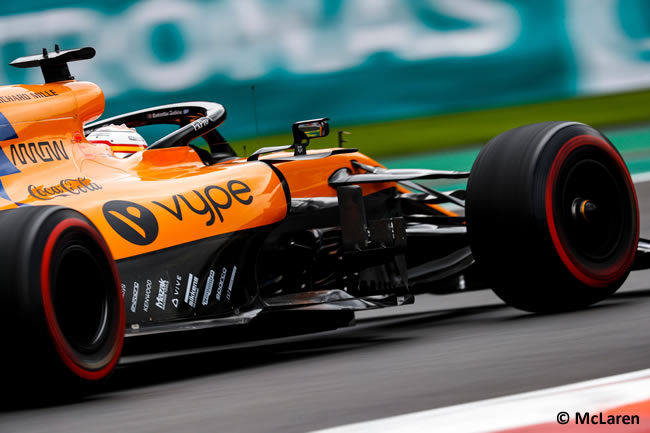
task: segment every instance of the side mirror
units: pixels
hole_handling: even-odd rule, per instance
[[[302,155],[306,154],[306,147],[309,143],[309,139],[324,137],[329,134],[329,118],[321,118],[315,119],[294,122],[292,129],[295,149],[294,155]]]

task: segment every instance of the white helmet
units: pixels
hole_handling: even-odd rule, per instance
[[[103,143],[109,145],[114,155],[120,158],[124,158],[147,148],[147,144],[143,137],[134,129],[123,125],[110,125],[101,127],[93,131],[87,136],[87,141],[95,143]]]

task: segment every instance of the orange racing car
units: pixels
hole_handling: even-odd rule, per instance
[[[352,324],[354,311],[407,304],[419,293],[447,293],[491,287],[506,303],[528,311],[543,312],[581,308],[608,297],[621,285],[632,269],[648,267],[649,244],[639,238],[639,218],[635,190],[623,159],[602,133],[577,122],[548,122],[520,127],[497,136],[483,148],[470,172],[388,169],[353,148],[306,150],[310,140],[329,134],[328,118],[296,122],[293,126],[294,142],[282,147],[262,148],[245,158],[238,156],[217,128],[227,118],[224,106],[211,102],[191,102],[153,107],[98,121],[104,109],[103,91],[93,83],[77,81],[69,74],[68,62],[93,58],[93,48],[56,51],[14,60],[13,67],[41,67],[46,84],[0,86],[0,273],[2,316],[10,350],[2,359],[12,369],[50,380],[91,383],[107,377],[119,361],[125,339],[133,346],[155,334],[160,342],[171,336],[219,327],[251,326],[262,319],[296,311],[316,318],[314,331]],[[161,124],[179,127],[146,146],[136,130]],[[441,192],[422,180],[469,178],[466,190]],[[289,317],[289,332],[302,333],[301,324]]]

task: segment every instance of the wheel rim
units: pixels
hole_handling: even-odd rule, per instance
[[[593,263],[607,263],[617,252],[627,230],[630,231],[630,203],[626,198],[628,189],[621,181],[617,181],[606,165],[595,159],[586,159],[578,162],[559,176],[558,182],[561,189],[557,202],[559,217],[562,221],[557,230],[563,230],[569,248],[571,248],[575,256]],[[566,162],[571,166],[571,160],[585,156],[584,152],[576,152]],[[595,210],[589,212],[585,211],[588,206]]]
[[[598,137],[584,135],[576,137],[564,144],[553,162],[546,185],[546,207],[548,228],[555,248],[568,270],[579,280],[588,286],[601,287],[611,285],[625,275],[632,263],[638,240],[638,213],[635,195],[628,172],[620,155],[607,143]]]
[[[109,319],[110,312],[115,306],[109,304],[111,285],[105,275],[106,271],[98,261],[94,253],[80,243],[76,236],[69,236],[64,240],[68,243],[59,254],[54,269],[52,296],[55,314],[63,335],[72,348],[80,353],[91,354],[100,349],[110,336]]]

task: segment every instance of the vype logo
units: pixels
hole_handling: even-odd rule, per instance
[[[132,202],[120,200],[114,200],[104,204],[103,209],[103,213],[106,220],[113,230],[126,240],[137,245],[148,245],[155,241],[157,237],[159,229],[158,223],[153,213],[143,206]]]

